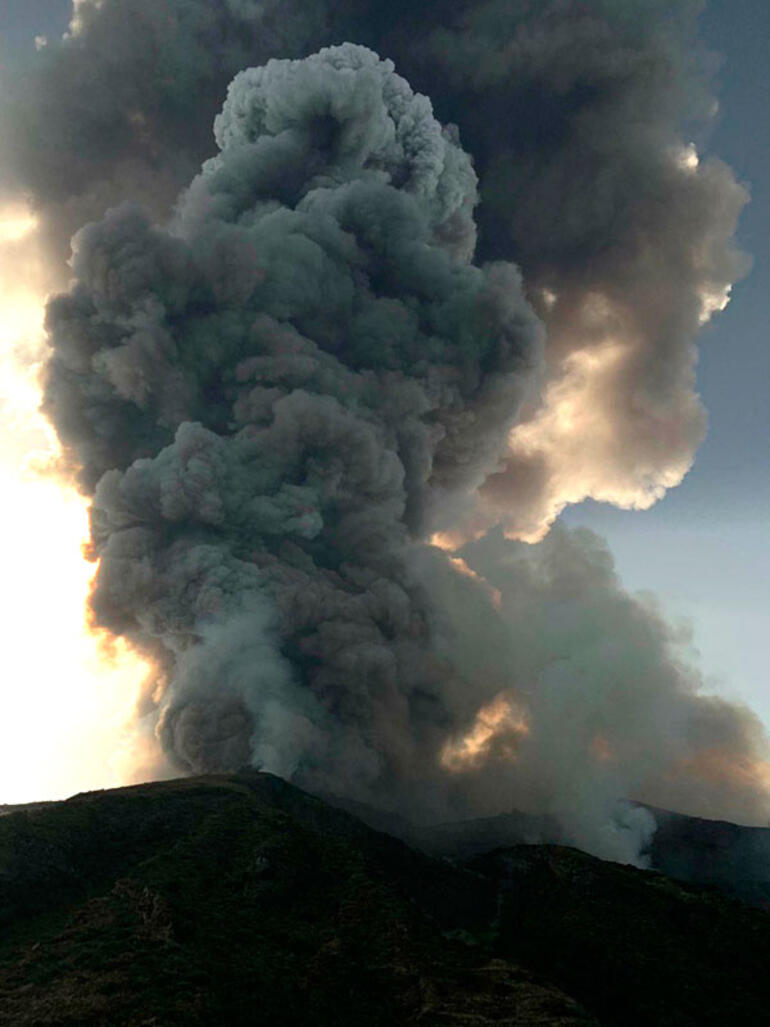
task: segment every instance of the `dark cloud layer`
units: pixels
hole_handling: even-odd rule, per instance
[[[629,506],[647,506],[682,478],[704,433],[705,415],[694,389],[694,337],[702,322],[724,303],[727,289],[745,267],[731,240],[746,194],[725,165],[712,157],[701,164],[686,132],[701,134],[715,106],[708,89],[709,58],[699,51],[696,34],[697,3],[490,2],[446,5],[446,11],[399,27],[386,35],[385,52],[399,54],[405,74],[436,98],[442,115],[458,122],[481,178],[480,254],[517,260],[524,270],[529,293],[548,329],[548,380],[542,404],[534,406],[513,438],[511,455],[483,490],[489,521],[502,519],[511,533],[532,537],[540,534],[564,505],[588,496]]]
[[[253,761],[306,784],[430,816],[522,806],[553,811],[574,840],[600,854],[633,859],[652,826],[643,814],[617,802],[627,796],[748,820],[762,815],[764,739],[750,713],[698,695],[701,681],[685,662],[686,645],[652,609],[623,593],[598,540],[558,531],[534,549],[490,533],[452,559],[427,544],[436,532],[457,544],[496,524],[525,539],[540,536],[563,504],[588,496],[643,506],[680,480],[703,433],[704,416],[694,389],[695,335],[743,266],[730,241],[745,194],[724,164],[699,158],[690,143],[711,117],[707,59],[696,46],[696,3],[555,1],[412,4],[163,0],[83,0],[68,38],[48,48],[9,86],[1,113],[11,139],[3,178],[37,208],[56,281],[73,230],[72,286],[49,304],[50,357],[44,403],[92,505],[93,551],[101,560],[92,605],[97,620],[155,657],[160,676],[145,706],[177,766],[204,771]]]
[[[61,42],[52,41],[31,60],[27,70],[3,81],[4,138],[14,141],[5,148],[5,178],[25,191],[45,214],[45,227],[57,247],[68,249],[70,236],[87,220],[101,215],[107,207],[130,197],[148,206],[155,215],[164,214],[213,148],[211,124],[222,103],[228,83],[239,70],[279,53],[296,54],[314,48],[314,41],[324,32],[325,16],[320,5],[297,6],[286,19],[280,0],[138,0],[78,2],[70,31]]]
[[[714,110],[707,79],[712,62],[696,43],[697,2],[595,2],[576,0],[443,0],[404,5],[368,0],[328,5],[321,0],[233,2],[83,0],[70,38],[40,54],[31,75],[12,84],[17,177],[50,214],[45,223],[62,247],[82,222],[129,196],[161,216],[212,149],[210,125],[232,76],[246,65],[307,54],[319,45],[353,39],[395,60],[400,73],[435,102],[439,119],[458,124],[481,180],[479,257],[515,260],[524,270],[530,298],[548,327],[548,375],[541,401],[531,403],[503,464],[483,489],[484,506],[463,529],[471,532],[502,519],[511,534],[536,538],[565,504],[589,496],[627,506],[647,506],[686,474],[705,429],[705,415],[694,389],[695,332],[721,304],[744,263],[731,244],[735,222],[747,196],[726,167],[713,157],[699,165],[689,138],[701,135]]]

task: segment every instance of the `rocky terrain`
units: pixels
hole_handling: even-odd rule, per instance
[[[770,916],[709,888],[598,860],[562,845],[513,845],[465,857],[432,856],[365,825],[361,820],[266,774],[252,773],[172,781],[94,793],[9,812],[0,822],[0,1024],[165,1027],[180,1025],[487,1025],[751,1025],[765,1022],[770,990],[765,968],[770,945]]]

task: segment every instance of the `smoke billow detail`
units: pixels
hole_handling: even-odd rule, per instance
[[[646,506],[686,473],[705,421],[694,388],[695,332],[721,304],[743,264],[731,239],[746,193],[718,160],[700,162],[680,126],[706,120],[711,99],[693,42],[697,4],[435,3],[396,14],[382,4],[148,3],[83,0],[69,36],[12,90],[3,116],[19,127],[10,175],[38,209],[54,267],[75,227],[70,286],[49,302],[44,409],[58,430],[68,464],[92,502],[92,554],[99,562],[91,604],[95,620],[151,657],[159,671],[140,706],[175,766],[190,773],[258,765],[313,789],[342,794],[424,819],[494,813],[512,806],[556,815],[567,838],[600,855],[635,860],[655,824],[628,797],[708,815],[755,821],[767,814],[766,741],[759,721],[747,710],[704,695],[683,633],[667,625],[653,605],[624,593],[601,540],[556,526],[536,547],[515,539],[541,538],[562,506],[588,495],[630,506]],[[218,153],[210,155],[206,127],[235,71],[214,128]],[[72,147],[61,133],[76,118],[82,139]]]
[[[481,177],[480,255],[513,258],[524,270],[529,296],[548,328],[546,384],[538,401],[524,411],[501,470],[485,484],[483,509],[470,527],[476,530],[500,521],[515,537],[540,538],[563,506],[591,497],[628,508],[646,508],[683,479],[705,432],[705,413],[695,391],[695,336],[700,326],[726,304],[731,284],[745,271],[746,260],[735,248],[732,235],[748,194],[725,165],[713,156],[701,161],[695,144],[718,108],[708,83],[713,60],[696,37],[700,0],[632,2],[566,0],[447,2],[430,18],[422,7],[378,42],[384,52],[398,57],[405,74],[440,102],[441,115],[457,122]]]
[[[701,0],[596,0],[434,0],[400,5],[380,0],[215,0],[80,0],[69,36],[39,53],[28,71],[3,83],[7,175],[39,208],[43,233],[57,255],[52,274],[60,276],[71,233],[125,198],[137,199],[161,220],[211,151],[210,125],[232,77],[248,65],[304,56],[321,46],[349,39],[392,59],[412,87],[430,96],[440,120],[457,124],[480,179],[479,258],[513,260],[524,270],[528,297],[548,328],[543,388],[525,407],[504,461],[482,490],[473,517],[445,524],[457,539],[503,522],[509,535],[540,538],[561,509],[588,496],[627,507],[648,507],[683,478],[705,433],[706,415],[695,390],[695,336],[701,324],[726,303],[730,287],[747,264],[732,242],[736,222],[748,195],[725,165],[714,157],[700,160],[694,140],[704,138],[717,106],[709,82],[714,63],[696,36]]]
[[[55,349],[47,370],[45,406],[92,495],[93,552],[100,561],[92,602],[98,621],[154,655],[168,676],[159,705],[159,737],[181,767],[198,772],[255,762],[319,787],[350,790],[371,801],[411,790],[422,766],[436,765],[442,737],[461,726],[483,694],[453,698],[452,671],[435,640],[434,610],[414,570],[412,550],[429,531],[435,507],[460,502],[496,466],[539,351],[540,327],[523,297],[519,274],[510,264],[472,265],[476,176],[454,133],[440,129],[427,102],[370,50],[347,44],[298,61],[274,61],[236,76],[214,130],[222,152],[205,164],[166,229],[153,228],[135,207],[118,208],[74,237],[74,288],[48,305],[48,327]]]

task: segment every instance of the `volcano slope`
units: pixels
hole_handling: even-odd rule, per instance
[[[711,891],[557,846],[513,846],[464,861],[430,857],[271,775],[250,772],[164,782],[92,793],[0,817],[0,1024],[159,1027],[217,1024],[424,1025],[613,1025],[758,1024],[766,1021],[770,984],[765,969],[770,943],[769,915]]]

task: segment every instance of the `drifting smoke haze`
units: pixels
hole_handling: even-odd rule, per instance
[[[151,658],[159,670],[138,711],[175,767],[194,772],[258,765],[302,784],[428,819],[493,813],[513,806],[556,815],[569,839],[600,855],[636,860],[655,824],[629,797],[708,816],[761,821],[767,813],[766,739],[750,711],[700,694],[702,680],[687,660],[687,635],[667,625],[653,605],[623,592],[604,544],[592,534],[548,527],[565,504],[589,497],[644,508],[683,478],[706,424],[694,386],[696,330],[723,304],[744,263],[731,240],[746,193],[720,161],[699,159],[689,139],[703,132],[714,109],[692,3],[503,3],[359,4],[80,2],[68,38],[44,48],[8,86],[2,116],[14,141],[3,172],[9,195],[26,197],[36,212],[53,283],[72,282],[48,304],[44,409],[58,431],[66,463],[92,501],[92,555],[100,560],[91,601],[95,621]]]

